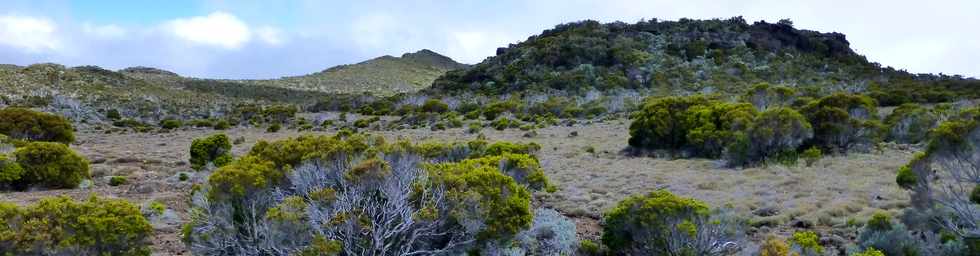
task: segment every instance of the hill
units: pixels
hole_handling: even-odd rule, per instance
[[[423,50],[398,57],[384,56],[356,64],[339,66],[309,75],[270,80],[220,80],[183,77],[173,72],[150,67],[133,67],[113,71],[94,66],[67,67],[57,64],[37,64],[24,67],[12,65],[0,65],[0,100],[0,106],[20,106],[38,108],[64,115],[75,121],[104,121],[105,112],[111,109],[121,112],[124,116],[149,121],[155,121],[171,116],[189,118],[220,115],[229,111],[234,107],[245,104],[290,104],[307,106],[329,97],[332,93],[390,95],[401,92],[413,92],[427,86],[437,77],[450,70],[466,66],[429,50]]]
[[[315,73],[306,75],[267,80],[246,80],[234,81],[254,85],[261,85],[284,88],[332,93],[355,94],[368,93],[374,95],[390,95],[401,93],[413,92],[429,87],[434,80],[448,71],[466,67],[466,65],[458,63],[449,58],[429,50],[422,50],[414,53],[406,53],[400,57],[384,56],[355,64],[337,66]]]
[[[583,94],[593,91],[638,91],[644,94],[741,93],[759,82],[802,88],[815,94],[824,94],[835,91],[863,92],[871,94],[887,105],[911,101],[939,102],[961,97],[976,98],[979,81],[956,76],[913,74],[871,62],[851,49],[845,35],[796,29],[788,19],[774,24],[762,21],[749,24],[739,16],[729,19],[663,21],[653,20],[630,24],[619,22],[605,24],[594,21],[584,21],[559,25],[519,43],[498,49],[496,55],[467,69],[450,72],[436,81],[428,93],[439,94],[455,94],[471,92],[494,95],[528,91],[537,92]]]

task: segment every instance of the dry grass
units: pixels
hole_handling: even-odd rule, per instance
[[[536,203],[557,209],[568,215],[577,216],[582,236],[597,236],[597,219],[605,211],[627,196],[664,188],[680,195],[701,199],[714,206],[730,205],[758,226],[768,226],[757,232],[787,232],[792,229],[792,223],[802,221],[821,227],[841,227],[852,219],[862,221],[876,211],[882,210],[895,212],[907,204],[908,196],[894,182],[895,170],[910,159],[913,152],[887,147],[881,153],[826,157],[812,167],[798,166],[773,166],[735,170],[721,167],[721,162],[707,159],[669,159],[625,156],[619,153],[626,145],[628,124],[625,120],[570,127],[551,127],[537,130],[538,136],[525,138],[520,130],[499,131],[486,129],[482,132],[491,140],[504,140],[540,143],[542,147],[539,157],[547,175],[561,189],[554,193],[536,193]],[[139,203],[155,200],[163,202],[181,214],[185,214],[187,194],[191,183],[176,181],[178,172],[190,172],[187,149],[193,139],[215,133],[210,130],[182,130],[163,134],[136,133],[107,135],[94,131],[80,131],[75,149],[93,160],[94,187],[86,189],[7,193],[0,193],[0,200],[24,204],[35,201],[44,196],[61,195],[83,198],[93,194],[127,199]],[[434,132],[426,129],[372,132],[393,139],[401,137],[416,140],[471,140],[477,137],[461,128]],[[244,154],[257,140],[273,140],[300,135],[293,130],[267,134],[263,129],[237,128],[225,131],[232,138],[245,137],[244,143],[233,146],[234,155]],[[171,226],[158,229],[154,247],[161,256],[185,253],[177,235],[179,227]],[[113,175],[128,176],[129,184],[117,187],[107,186],[106,177]],[[192,173],[193,179],[203,180],[205,175]],[[596,148],[594,154],[582,150],[589,146]],[[752,213],[767,212],[769,216],[758,216]],[[580,136],[568,137],[575,130]]]

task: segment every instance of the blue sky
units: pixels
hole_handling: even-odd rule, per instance
[[[217,78],[271,78],[315,72],[334,65],[352,63],[383,55],[397,55],[425,48],[439,52],[465,63],[476,63],[493,54],[496,48],[520,41],[556,24],[587,19],[634,22],[640,19],[717,18],[743,16],[749,21],[791,18],[798,28],[845,33],[856,51],[882,64],[915,72],[959,74],[980,78],[980,35],[972,32],[980,25],[980,2],[964,0],[909,1],[905,0],[833,0],[811,1],[759,0],[726,1],[714,0],[667,1],[663,0],[518,0],[478,1],[474,0],[416,1],[216,0],[125,1],[3,0],[0,10],[0,62],[24,65],[41,62],[52,62],[70,65],[97,65],[112,69],[134,66],[153,66],[173,71],[187,76]]]

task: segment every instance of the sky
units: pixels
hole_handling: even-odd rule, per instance
[[[846,34],[854,50],[875,62],[916,73],[941,73],[980,77],[980,1],[962,0],[907,1],[903,0],[742,0],[738,1],[716,0],[494,0],[393,1],[239,0],[130,0],[126,1],[40,0],[0,0],[0,63],[23,65],[50,62],[71,66],[96,65],[113,70],[134,66],[148,66],[173,71],[185,76],[208,78],[273,78],[311,73],[336,65],[354,63],[384,55],[396,55],[428,48],[464,63],[477,63],[494,54],[497,47],[519,42],[557,24],[585,20],[637,22],[642,19],[675,20],[681,18],[709,19],[742,16],[748,21],[791,19],[797,28]]]

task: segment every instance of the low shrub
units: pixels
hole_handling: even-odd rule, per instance
[[[746,129],[755,117],[756,111],[752,105],[744,103],[724,103],[699,95],[685,97],[671,97],[649,98],[640,110],[632,115],[633,122],[630,127],[630,136],[629,143],[632,147],[645,149],[668,150],[672,152],[690,156],[719,157],[730,142],[736,140],[740,132]]]
[[[511,250],[572,252],[576,243],[573,222],[542,212],[536,216],[530,207],[531,189],[546,181],[533,157],[508,153],[497,156],[484,156],[471,148],[486,148],[486,142],[416,145],[404,140],[390,145],[380,137],[344,132],[334,136],[304,136],[273,142],[259,141],[248,154],[212,173],[207,182],[194,193],[191,221],[184,229],[184,239],[193,253],[204,255],[221,254],[298,252],[302,255],[317,255],[317,250],[326,250],[338,255],[388,255],[425,254],[434,250],[453,255],[478,252],[483,256]],[[508,151],[512,147],[499,146],[501,152]],[[400,246],[390,248],[385,246],[394,243]],[[434,155],[425,157],[423,151]]]
[[[122,118],[122,116],[118,110],[116,109],[109,109],[106,113],[106,118],[110,120],[117,120]]]
[[[448,111],[449,110],[449,106],[445,103],[437,99],[429,99],[422,104],[421,110],[425,112],[434,113],[443,113]]]
[[[217,167],[223,166],[232,161],[231,150],[231,144],[226,134],[216,134],[204,138],[200,138],[193,140],[190,149],[190,161],[192,169],[201,170],[210,163]]]
[[[111,176],[109,180],[109,185],[112,186],[118,186],[127,183],[127,178],[123,176]]]
[[[275,133],[281,130],[282,126],[280,124],[276,123],[275,123],[271,125],[266,129],[267,134],[268,133]]]
[[[680,197],[664,190],[658,190],[642,196],[632,196],[620,202],[605,215],[602,239],[603,244],[613,252],[632,255],[720,255],[729,250],[735,234],[730,233],[727,226],[728,222],[711,218],[711,212],[708,205],[698,200]]]
[[[4,108],[0,110],[0,133],[11,138],[32,141],[57,142],[67,144],[74,142],[75,138],[71,122],[60,116],[35,111],[23,108]]]
[[[805,162],[807,167],[811,166],[815,163],[821,158],[822,158],[822,152],[819,148],[815,147],[811,147],[811,148],[805,150],[801,153],[800,157],[802,157],[803,158]]]
[[[229,129],[231,125],[229,121],[225,120],[219,120],[215,122],[214,121],[213,129],[218,130],[225,130]]]
[[[11,255],[149,255],[153,228],[140,212],[138,208],[125,200],[117,199],[101,199],[94,196],[84,201],[76,201],[66,197],[55,197],[45,198],[30,206],[20,207],[6,203],[0,203],[0,250]]]
[[[878,121],[877,106],[874,100],[866,96],[839,93],[824,97],[804,106],[801,111],[813,127],[814,131],[814,136],[807,144],[820,147],[834,152],[844,153],[852,149],[863,151],[869,151],[881,138],[882,124]]]
[[[816,256],[823,255],[824,247],[819,244],[820,240],[819,236],[815,233],[811,231],[798,231],[793,234],[790,240],[801,256]]]
[[[23,169],[23,175],[17,180],[13,182],[12,186],[19,189],[24,189],[34,186],[49,188],[75,188],[84,179],[89,178],[89,164],[86,159],[78,155],[66,145],[60,143],[46,142],[33,142],[17,149],[13,154],[17,162]]]
[[[174,119],[165,119],[160,122],[160,127],[164,129],[173,129],[180,128],[183,124],[180,120]]]

